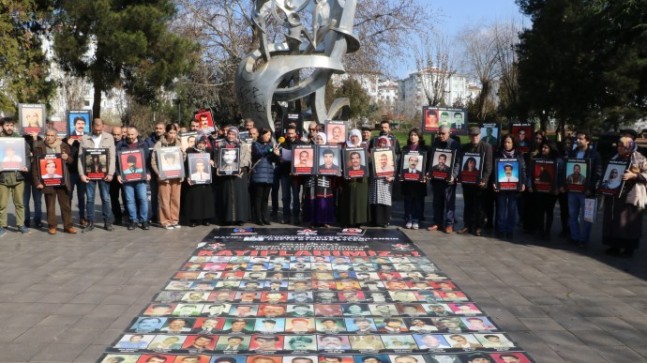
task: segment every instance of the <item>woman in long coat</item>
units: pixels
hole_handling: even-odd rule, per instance
[[[181,204],[181,218],[183,223],[193,227],[199,224],[208,225],[211,220],[215,217],[215,204],[211,184],[199,184],[192,180],[191,176],[188,172],[183,186]],[[188,148],[186,154],[201,153],[205,154],[213,167],[213,159],[212,154],[206,148],[208,141],[208,136],[204,135],[199,138],[194,147]],[[185,170],[189,171],[188,158],[185,162]]]
[[[230,224],[241,225],[250,218],[250,205],[248,185],[249,179],[249,169],[251,165],[251,149],[249,144],[240,142],[238,129],[234,127],[227,128],[225,139],[220,139],[216,146],[217,154],[222,149],[239,149],[239,167],[237,172],[230,175],[219,175],[217,179],[220,179],[219,186],[218,211],[224,224]],[[218,169],[224,169],[229,167],[224,165],[218,165]]]
[[[389,226],[390,222],[392,206],[392,194],[394,177],[382,177],[378,178],[374,174],[370,179],[369,201],[370,205],[371,219],[373,225],[385,228]],[[377,148],[390,148],[391,144],[387,136],[379,136],[376,142]]]
[[[339,218],[341,226],[350,227],[358,227],[363,224],[365,224],[369,221],[368,204],[369,181],[367,176],[359,178],[347,178],[343,183],[339,206]],[[356,129],[352,129],[349,138],[344,148],[350,148],[361,147],[361,132]]]
[[[314,175],[307,178],[304,184],[304,192],[302,209],[303,213],[303,221],[305,225],[309,225],[317,227],[326,227],[334,224],[336,219],[335,216],[335,204],[336,198],[335,187],[338,183],[338,177],[329,175]],[[327,138],[324,132],[318,132],[314,138],[315,144],[323,146],[327,143]]]

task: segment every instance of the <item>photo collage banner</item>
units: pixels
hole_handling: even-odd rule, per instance
[[[534,361],[443,273],[399,230],[328,229],[320,230],[235,228],[215,230],[204,239],[189,259],[158,294],[100,359],[101,363],[434,363],[452,362],[530,363]]]

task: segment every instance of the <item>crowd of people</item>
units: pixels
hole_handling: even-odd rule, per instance
[[[72,196],[76,188],[79,214],[78,225],[87,233],[95,228],[95,192],[99,190],[104,228],[111,232],[117,223],[131,230],[138,228],[149,230],[152,223],[168,230],[197,225],[242,225],[247,222],[269,226],[272,219],[287,224],[321,227],[336,225],[347,227],[369,226],[388,227],[391,223],[394,188],[398,189],[404,204],[404,228],[420,229],[425,217],[425,198],[431,189],[433,210],[427,231],[470,233],[479,236],[491,228],[499,238],[513,240],[519,217],[525,232],[550,240],[555,206],[560,203],[561,235],[580,247],[588,246],[592,223],[584,219],[585,199],[596,195],[599,186],[625,182],[620,194],[603,196],[603,241],[612,255],[631,256],[638,244],[642,231],[642,210],[647,202],[647,160],[639,151],[631,134],[623,135],[617,143],[617,153],[611,160],[626,161],[628,168],[611,174],[612,180],[603,180],[603,166],[599,153],[593,148],[591,135],[581,131],[558,146],[541,131],[534,132],[534,140],[519,140],[519,135],[505,134],[494,144],[491,137],[481,139],[481,128],[469,128],[469,143],[462,145],[447,126],[440,126],[430,145],[426,145],[423,134],[416,128],[409,131],[406,144],[401,148],[387,121],[381,122],[378,136],[373,136],[371,129],[351,130],[341,148],[362,148],[369,156],[377,148],[389,148],[393,151],[395,171],[387,176],[377,176],[377,165],[355,165],[352,154],[348,164],[333,162],[334,153],[324,149],[321,160],[323,172],[311,175],[294,175],[290,150],[300,145],[330,146],[323,126],[312,122],[302,137],[295,124],[286,125],[282,135],[273,134],[272,130],[255,128],[253,120],[247,119],[241,129],[233,125],[204,130],[200,120],[192,121],[188,131],[175,124],[156,123],[152,133],[146,137],[134,126],[112,127],[111,133],[105,132],[102,119],[94,118],[89,134],[71,136],[61,139],[53,128],[46,129],[45,136],[25,135],[28,163],[20,170],[0,171],[0,236],[6,234],[9,193],[15,206],[16,226],[21,233],[30,233],[29,227],[42,228],[42,199],[44,194],[48,234],[57,234],[56,203],[59,207],[65,233],[76,234],[71,211]],[[64,184],[45,186],[34,160],[48,154],[60,154],[64,165]],[[85,149],[107,149],[106,172],[102,179],[89,178],[82,157]],[[161,177],[166,160],[160,160],[160,151],[170,147],[180,147],[185,172],[175,178]],[[558,165],[553,189],[540,191],[530,166],[544,160]],[[518,189],[498,189],[496,158],[517,161],[504,167],[509,181],[518,182]],[[147,165],[119,164],[117,151],[142,150]],[[579,165],[567,176],[564,164],[569,157],[585,161],[589,169],[588,178],[580,178]],[[463,224],[457,229],[456,192],[460,183],[464,199]],[[14,119],[3,118],[1,137],[21,137],[14,130]],[[478,178],[472,184],[461,179],[461,170],[474,170],[482,168]],[[203,153],[208,161],[189,168],[187,154]],[[335,172],[337,168],[364,168],[357,178]],[[181,132],[197,132],[187,147],[180,141]],[[132,181],[124,176],[129,171],[133,173],[145,172],[145,178]],[[569,190],[565,185],[575,181],[584,187],[578,191]],[[519,142],[529,145],[528,152],[520,152]],[[433,158],[437,150],[450,153]],[[279,190],[283,211],[279,219]],[[372,157],[367,157],[364,163],[372,164]],[[513,164],[520,169],[513,175]],[[401,177],[421,174],[419,178]]]

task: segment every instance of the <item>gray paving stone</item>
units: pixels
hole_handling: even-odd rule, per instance
[[[529,330],[538,331],[561,331],[566,329],[554,320],[550,318],[518,318]]]
[[[72,362],[79,356],[79,352],[83,351],[89,344],[52,343],[44,347],[37,355],[32,358],[32,362],[55,363],[61,362],[66,363]]]

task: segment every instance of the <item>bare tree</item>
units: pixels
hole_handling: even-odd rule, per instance
[[[509,118],[519,117],[519,94],[518,75],[515,48],[519,41],[518,35],[521,28],[513,20],[506,23],[498,23],[493,25],[494,39],[494,45],[496,49],[496,58],[499,69],[499,81],[500,85],[499,89],[500,107],[505,115]]]
[[[487,116],[494,111],[492,108],[494,104],[492,100],[495,83],[500,74],[500,70],[498,61],[497,43],[494,29],[488,26],[484,27],[467,28],[460,36],[460,39],[464,45],[466,58],[468,66],[479,81],[481,85],[481,91],[476,101],[477,119],[482,122],[486,120]]]
[[[422,88],[424,92],[429,106],[446,106],[447,101],[445,98],[449,81],[452,76],[456,73],[456,67],[454,63],[453,57],[449,50],[452,49],[446,37],[440,34],[434,33],[430,34],[421,34],[421,46],[415,47],[416,55],[416,65]]]

